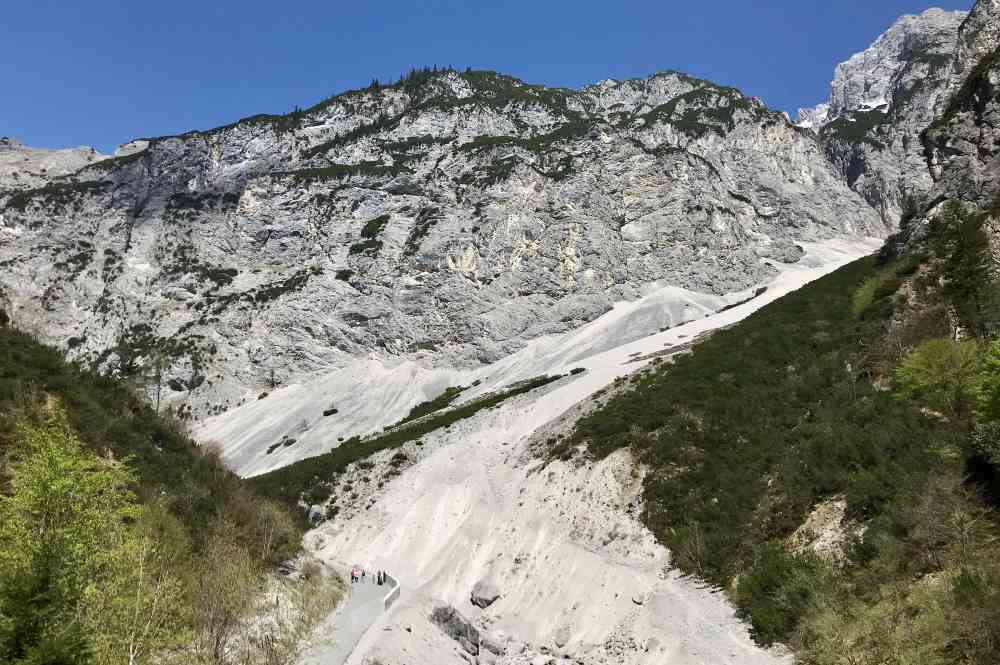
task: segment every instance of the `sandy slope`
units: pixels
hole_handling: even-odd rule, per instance
[[[243,476],[253,476],[327,451],[349,436],[373,433],[405,416],[414,405],[436,396],[449,386],[481,384],[461,395],[462,402],[520,380],[585,366],[605,352],[642,338],[641,350],[690,339],[701,331],[734,321],[809,279],[845,257],[869,252],[876,243],[859,244],[855,241],[832,241],[819,245],[805,245],[810,253],[794,266],[779,266],[783,271],[763,295],[744,306],[719,315],[708,316],[723,307],[755,295],[753,289],[720,297],[668,286],[648,285],[647,295],[636,301],[617,304],[610,312],[573,332],[536,338],[523,349],[491,365],[474,370],[431,369],[409,361],[383,357],[361,357],[343,369],[279,388],[263,399],[256,400],[199,423],[194,434],[201,441],[220,441],[225,462]],[[580,396],[593,392],[595,382],[614,376],[614,372],[582,382]],[[297,441],[293,446],[277,446],[270,455],[267,450],[287,436]],[[323,411],[335,407],[338,413],[324,418]],[[665,333],[649,336],[669,327]]]
[[[732,294],[722,297],[696,293],[675,287],[650,287],[648,296],[634,302],[620,304],[600,319],[573,332],[536,338],[523,350],[491,365],[476,370],[430,369],[409,361],[382,357],[359,358],[344,368],[309,380],[284,386],[263,398],[204,421],[195,432],[199,441],[224,441],[223,455],[227,464],[243,476],[253,476],[329,450],[341,439],[372,433],[403,418],[414,405],[437,396],[449,386],[480,384],[462,395],[462,402],[520,380],[573,367],[576,359],[587,357],[657,331],[704,316],[753,295],[753,291]],[[279,446],[269,455],[266,450],[286,436],[296,439],[294,446]],[[324,418],[323,411],[333,407],[339,412]]]
[[[737,322],[766,303],[851,260],[874,250],[879,243],[835,241],[807,246],[808,258],[784,270],[763,295],[738,307],[655,334],[642,336],[660,325],[656,309],[671,300],[655,292],[642,301],[624,304],[574,333],[541,340],[493,366],[451,379],[482,378],[481,391],[520,378],[583,366],[587,371],[507,402],[424,438],[423,447],[408,446],[406,453],[417,460],[398,477],[383,476],[384,487],[373,481],[385,469],[386,455],[378,456],[376,469],[350,475],[355,496],[337,518],[313,531],[306,540],[316,554],[332,562],[360,561],[392,571],[403,584],[402,600],[367,633],[349,663],[375,659],[382,664],[465,663],[459,647],[426,619],[433,605],[443,601],[456,607],[504,647],[500,663],[528,662],[542,651],[588,663],[774,663],[788,658],[754,646],[723,596],[669,571],[669,554],[635,518],[641,477],[624,452],[588,466],[557,462],[544,467],[532,451],[532,445],[568,427],[581,403],[616,378],[640,370],[647,363],[634,358],[684,344],[703,332]],[[504,595],[483,611],[470,604],[469,592],[478,580],[494,581]],[[377,388],[388,393],[402,388],[385,386],[389,371]],[[613,347],[622,338],[635,341]]]

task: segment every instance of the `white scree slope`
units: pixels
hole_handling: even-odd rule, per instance
[[[616,330],[624,332],[634,319],[620,307],[562,340],[548,340],[531,371],[542,373],[563,367],[585,367],[588,371],[519,397],[424,438],[424,457],[377,493],[369,507],[343,512],[308,535],[307,543],[316,554],[337,565],[356,560],[390,570],[401,580],[403,596],[391,612],[376,621],[347,662],[462,664],[469,656],[426,618],[437,603],[452,604],[503,648],[497,663],[528,663],[542,652],[583,662],[708,664],[789,662],[788,656],[755,647],[723,596],[669,570],[669,554],[631,514],[641,494],[641,473],[624,452],[582,467],[558,461],[545,465],[532,453],[532,444],[567,427],[577,414],[569,410],[618,377],[641,369],[647,362],[629,360],[689,341],[701,332],[733,324],[772,300],[876,248],[879,242],[838,241],[806,246],[807,258],[798,265],[787,267],[762,296],[730,310],[584,357],[575,357],[569,352],[579,339],[598,339]],[[501,590],[501,598],[483,611],[470,603],[470,590],[480,580],[489,580]],[[519,377],[527,360],[511,358],[506,368]]]

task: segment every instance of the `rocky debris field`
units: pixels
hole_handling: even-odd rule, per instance
[[[307,535],[307,546],[317,556],[332,563],[362,560],[394,572],[402,584],[402,597],[390,612],[375,621],[348,663],[650,663],[789,663],[784,653],[756,648],[723,595],[671,570],[670,555],[639,522],[643,473],[624,450],[601,461],[548,459],[546,452],[584,412],[601,403],[658,359],[633,360],[675,345],[682,353],[688,341],[714,328],[730,325],[782,294],[870,250],[875,244],[807,246],[801,265],[788,267],[759,299],[660,332],[655,328],[635,341],[571,360],[584,370],[507,401],[394,450],[381,452],[356,464],[332,480],[332,492],[324,504],[330,518]],[[636,320],[614,311],[564,338],[566,348],[588,339],[629,327]],[[551,367],[549,354],[536,352],[530,345],[520,353],[536,361],[535,372]]]

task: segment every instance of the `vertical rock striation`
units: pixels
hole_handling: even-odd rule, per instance
[[[929,191],[933,183],[926,167],[920,136],[939,114],[949,94],[958,47],[959,27],[967,13],[931,9],[919,15],[901,17],[867,49],[837,66],[828,101],[817,107],[799,110],[798,124],[817,133],[828,157],[855,191],[862,195],[880,214],[887,224],[896,224],[904,214],[904,208]]]
[[[17,324],[68,350],[72,357],[120,374],[157,381],[182,414],[197,417],[220,412],[284,381],[342,366],[359,355],[400,356],[432,364],[468,367],[502,358],[537,336],[575,328],[656,282],[714,294],[740,291],[765,280],[773,270],[768,262],[798,260],[797,242],[839,235],[884,235],[892,228],[841,180],[813,136],[739,91],[671,71],[630,81],[606,81],[578,90],[544,88],[491,72],[418,71],[399,83],[344,93],[285,116],[255,116],[212,130],[138,140],[107,159],[34,189],[0,192],[0,304]]]

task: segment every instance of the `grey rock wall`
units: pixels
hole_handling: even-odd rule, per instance
[[[469,366],[502,358],[536,336],[568,330],[607,312],[613,302],[636,297],[650,283],[671,284],[708,293],[738,292],[768,279],[774,261],[795,261],[801,254],[795,243],[838,235],[885,235],[892,228],[845,185],[814,136],[737,91],[670,71],[640,80],[602,82],[578,91],[534,86],[491,72],[422,73],[397,86],[348,92],[287,116],[254,116],[214,130],[135,141],[110,158],[31,190],[0,192],[0,304],[18,325],[67,350],[70,356],[152,386],[160,377],[165,398],[187,418],[217,413],[287,381],[340,366],[360,354],[401,355],[432,364]]]
[[[951,95],[942,113],[924,135],[924,148],[935,184],[927,199],[927,206],[931,208],[946,200],[958,200],[985,210],[996,210],[1000,201],[1000,123],[1000,1],[980,0],[974,7],[961,27]]]
[[[866,198],[888,224],[898,223],[908,205],[927,194],[934,183],[927,169],[920,136],[942,110],[949,95],[958,50],[959,28],[966,16],[966,12],[949,12],[939,9],[930,9],[920,15],[901,17],[867,49],[837,66],[827,102],[815,108],[800,110],[798,123],[818,133],[829,158],[853,189]]]

